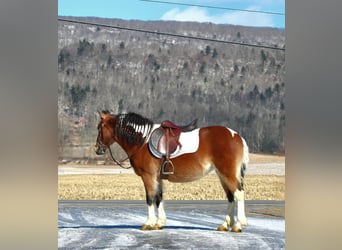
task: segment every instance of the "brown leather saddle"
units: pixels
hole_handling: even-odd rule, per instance
[[[174,174],[174,167],[172,162],[170,159],[170,155],[176,151],[178,147],[183,147],[179,141],[180,136],[182,132],[189,132],[197,128],[197,118],[188,124],[183,126],[177,125],[170,121],[166,120],[161,123],[160,127],[155,130],[152,134],[149,143],[149,147],[153,154],[160,158],[164,159],[161,170],[163,174]]]

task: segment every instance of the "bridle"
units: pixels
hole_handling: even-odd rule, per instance
[[[99,134],[96,142],[96,146],[101,148],[102,150],[108,148],[109,150],[110,155],[113,161],[122,168],[127,169],[132,168],[132,166],[127,167],[123,166],[123,162],[130,158],[130,156],[128,156],[123,160],[120,161],[115,159],[115,157],[114,157],[110,146],[105,146],[107,145],[103,144],[100,138],[100,135],[102,135],[102,128],[100,125],[98,128],[99,131],[98,132]],[[115,141],[117,141],[116,140],[115,136],[113,136]]]

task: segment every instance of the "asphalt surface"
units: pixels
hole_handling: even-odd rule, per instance
[[[58,243],[59,249],[285,249],[285,234],[284,201],[246,201],[246,213],[249,225],[243,228],[243,233],[219,232],[215,229],[222,223],[226,214],[227,206],[227,201],[165,201],[165,209],[167,217],[167,222],[164,230],[150,231],[143,231],[139,229],[146,219],[147,215],[147,207],[144,201],[59,201],[58,222]]]
[[[96,166],[78,165],[74,165],[59,165],[58,170],[58,175],[79,174],[134,174],[133,168],[125,169],[121,168],[117,166]],[[247,174],[250,175],[285,175],[285,163],[253,163],[248,165]],[[131,165],[127,164],[125,165],[128,167]],[[215,171],[212,171],[212,174],[215,174]]]

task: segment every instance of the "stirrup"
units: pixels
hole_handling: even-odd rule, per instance
[[[173,161],[167,160],[165,160],[162,165],[162,174],[168,175],[169,174],[174,174],[174,166],[172,162]],[[165,171],[165,169],[168,164],[170,164],[171,168],[171,171]]]

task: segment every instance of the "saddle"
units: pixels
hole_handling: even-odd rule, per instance
[[[189,132],[197,128],[197,118],[188,124],[183,126],[177,125],[172,122],[168,120],[162,122],[159,128],[153,133],[151,142],[162,156],[164,160],[162,166],[162,174],[174,174],[174,167],[172,162],[170,159],[170,155],[176,151],[178,147],[183,147],[179,141],[180,136],[182,132]]]

